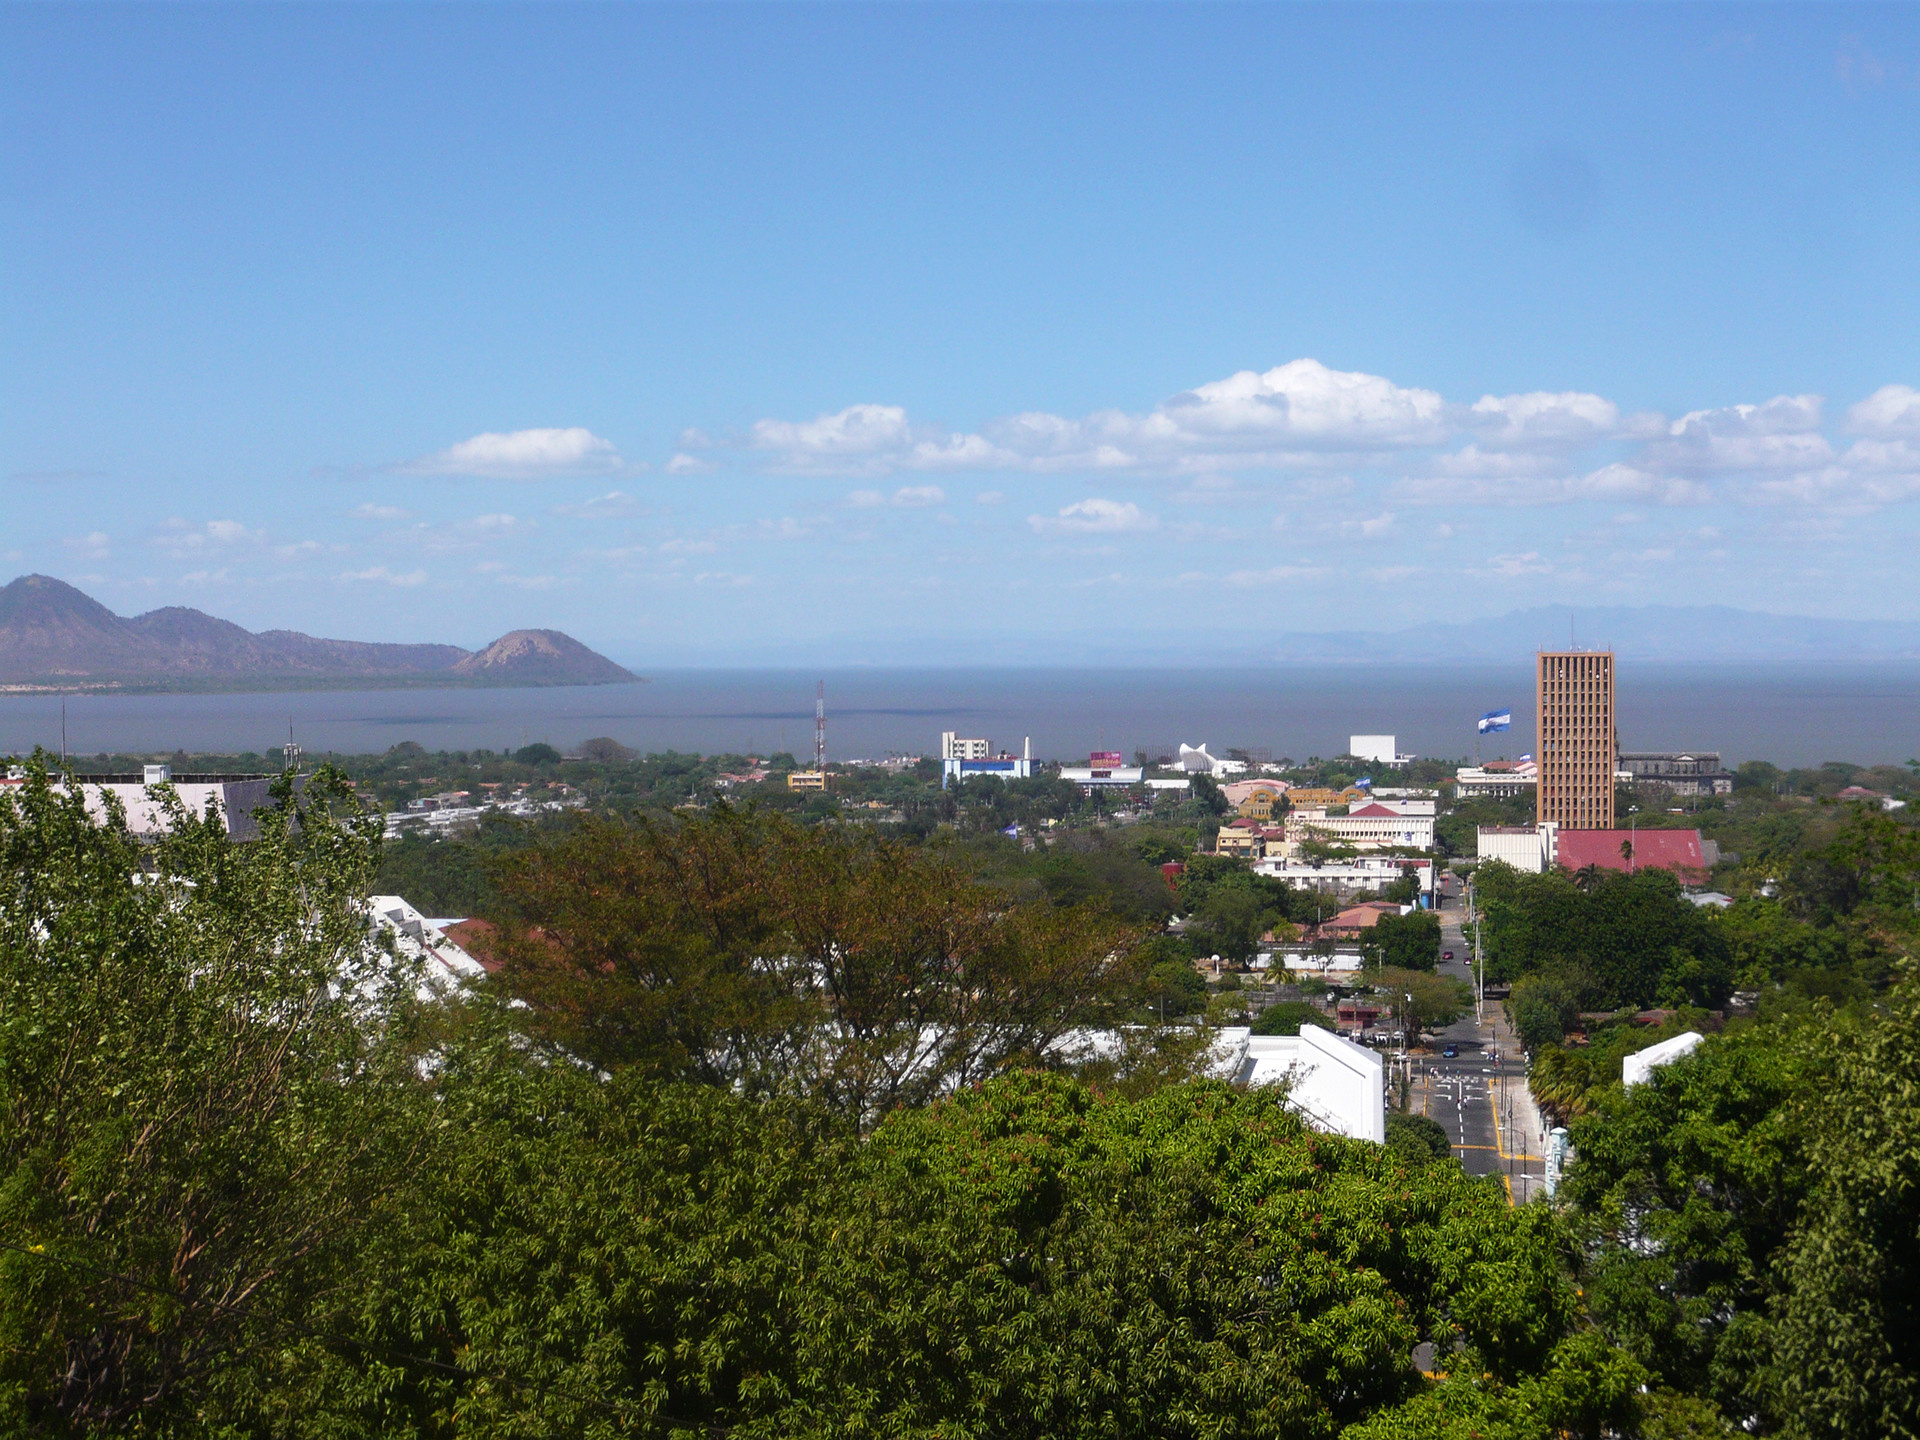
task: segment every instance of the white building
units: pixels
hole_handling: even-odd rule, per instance
[[[1214,757],[1207,750],[1206,743],[1202,742],[1199,746],[1190,746],[1184,743],[1179,746],[1178,767],[1190,773],[1206,773],[1216,778],[1244,773],[1248,767],[1246,762]]]
[[[401,897],[392,895],[372,895],[364,902],[373,933],[388,937],[398,955],[420,965],[419,997],[428,1000],[454,995],[464,985],[486,974],[480,963],[447,936],[440,924],[427,918]]]
[[[1297,847],[1309,841],[1346,846],[1361,850],[1404,848],[1432,850],[1434,842],[1435,816],[1429,815],[1399,815],[1381,805],[1371,804],[1357,807],[1344,816],[1329,815],[1324,808],[1295,811],[1286,818],[1287,845],[1297,854]]]
[[[1107,766],[1063,766],[1059,769],[1059,778],[1079,785],[1087,789],[1141,785],[1144,781],[1144,771],[1141,767]]]
[[[1248,1027],[1222,1027],[1203,1061],[1207,1075],[1243,1087],[1289,1083],[1285,1104],[1315,1129],[1381,1144],[1385,1138],[1384,1064],[1379,1054],[1309,1024],[1296,1036],[1255,1036]],[[1054,1058],[1074,1065],[1124,1056],[1131,1042],[1127,1031],[1084,1030],[1067,1033],[1049,1051]]]
[[[1031,777],[1031,737],[1026,738],[1021,756],[1004,753],[994,755],[987,739],[958,737],[954,732],[942,732],[942,789],[952,781],[990,775],[1002,779],[1022,779]]]
[[[1537,764],[1528,758],[1518,762],[1490,762],[1486,767],[1461,767],[1456,770],[1455,797],[1461,801],[1476,798],[1504,798],[1537,793],[1538,775]]]
[[[1385,1142],[1385,1091],[1383,1058],[1375,1052],[1312,1025],[1303,1025],[1298,1036],[1256,1036],[1246,1027],[1222,1028],[1213,1056],[1212,1073],[1246,1087],[1289,1082],[1286,1104],[1316,1129],[1376,1143]]]
[[[1360,855],[1351,859],[1317,864],[1298,858],[1275,858],[1256,861],[1252,867],[1254,873],[1281,881],[1293,887],[1324,892],[1339,897],[1363,890],[1381,890],[1412,873],[1419,893],[1431,896],[1434,890],[1435,868],[1431,860],[1412,861],[1400,858],[1377,855]]]
[[[1367,809],[1383,809],[1394,815],[1435,817],[1438,803],[1431,797],[1408,798],[1383,795],[1374,792],[1366,803]]]
[[[1683,1058],[1703,1043],[1704,1037],[1697,1032],[1689,1031],[1626,1057],[1623,1061],[1623,1087],[1629,1088],[1649,1080],[1654,1070]]]
[[[1482,826],[1477,829],[1476,853],[1481,861],[1500,861],[1523,873],[1539,874],[1551,869],[1557,860],[1557,826],[1553,821],[1535,826]]]
[[[205,815],[210,807],[224,826],[228,839],[241,842],[259,837],[259,828],[253,812],[275,805],[271,792],[278,776],[205,774],[174,777],[168,764],[146,765],[141,776],[77,776],[76,781],[90,815],[97,823],[106,820],[110,796],[122,806],[130,833],[140,839],[156,839],[169,832],[171,823],[161,794],[153,793],[153,786],[169,786],[186,812],[197,818]],[[304,790],[307,776],[295,776],[295,795]],[[0,783],[13,786],[24,782],[24,773]]]
[[[1348,754],[1357,759],[1388,765],[1403,765],[1411,762],[1416,756],[1398,753],[1395,735],[1351,735]]]

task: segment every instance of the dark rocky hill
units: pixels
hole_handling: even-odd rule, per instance
[[[0,685],[116,685],[239,688],[249,685],[351,684],[558,685],[613,683],[637,678],[569,636],[553,630],[517,630],[477,652],[441,644],[381,644],[325,639],[283,629],[257,633],[191,608],[167,607],[129,618],[120,617],[74,587],[51,577],[29,574],[0,589]]]
[[[561,632],[544,629],[514,630],[474,654],[465,655],[452,666],[453,674],[490,683],[549,684],[611,683],[635,679],[632,674]]]

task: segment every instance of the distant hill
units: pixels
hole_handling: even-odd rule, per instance
[[[614,683],[638,678],[567,635],[551,630],[516,630],[477,652],[442,644],[381,644],[325,639],[285,630],[254,632],[191,608],[167,607],[130,618],[120,617],[70,584],[45,576],[28,574],[0,589],[0,685],[118,685],[146,688],[272,688],[349,683],[467,685],[570,685]]]
[[[561,632],[543,629],[512,631],[477,652],[463,656],[451,666],[452,674],[479,681],[521,684],[576,684],[615,683],[636,678],[629,672]]]

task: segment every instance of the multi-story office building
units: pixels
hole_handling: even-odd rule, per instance
[[[1610,652],[1540,652],[1537,657],[1538,775],[1537,821],[1569,830],[1613,829],[1615,822],[1615,765],[1617,751],[1614,704],[1614,655]]]
[[[1619,755],[1620,770],[1630,774],[1635,785],[1663,788],[1676,795],[1707,796],[1731,794],[1735,777],[1723,768],[1719,752],[1630,752]]]

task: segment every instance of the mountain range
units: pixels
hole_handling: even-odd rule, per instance
[[[195,609],[172,606],[124,618],[64,581],[37,574],[19,577],[0,590],[0,684],[26,686],[235,689],[342,685],[581,685],[633,681],[635,675],[558,630],[515,630],[477,651],[446,644],[387,644],[324,639],[282,629],[256,633]]]

